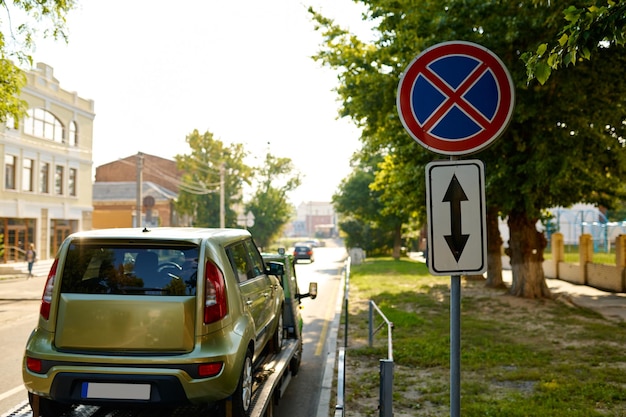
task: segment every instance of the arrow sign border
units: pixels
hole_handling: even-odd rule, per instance
[[[466,275],[483,274],[487,268],[485,194],[484,165],[481,160],[454,160],[450,161],[434,161],[426,165],[426,195],[428,227],[428,265],[431,275]],[[463,194],[449,199],[448,191],[453,185],[453,178],[456,178],[461,189],[453,192]],[[445,203],[446,208],[445,215],[442,208],[438,210],[434,207]],[[471,230],[463,230],[463,225],[471,224]],[[461,235],[468,235],[467,242],[462,242]],[[468,173],[476,173],[477,178],[469,178]],[[469,215],[473,218],[463,220],[462,217]],[[477,184],[476,188],[462,184]],[[459,175],[462,171],[466,177]],[[478,251],[479,256],[470,256],[477,253]],[[436,219],[432,216],[436,211]],[[465,254],[466,250],[470,255]]]

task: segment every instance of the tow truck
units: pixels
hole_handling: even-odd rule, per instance
[[[268,354],[255,369],[252,399],[249,417],[273,417],[274,407],[283,395],[292,377],[298,373],[302,356],[302,330],[303,322],[300,314],[301,300],[308,297],[314,300],[317,296],[317,283],[311,282],[307,293],[300,293],[296,275],[294,257],[285,252],[284,248],[279,248],[277,253],[263,253],[262,255],[271,275],[275,275],[280,279],[285,295],[285,301],[283,313],[283,343],[280,352],[272,355]],[[226,401],[222,406],[207,410],[207,407],[191,406],[159,409],[149,408],[113,409],[104,409],[94,406],[80,405],[63,417],[186,417],[199,416],[232,417],[230,401]],[[27,400],[1,417],[39,417],[36,404],[34,404],[33,411]]]

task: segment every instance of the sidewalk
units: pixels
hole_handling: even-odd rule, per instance
[[[576,306],[596,311],[606,318],[610,320],[626,322],[626,293],[614,293],[600,290],[589,286],[574,284],[562,280],[550,278],[546,278],[546,282],[553,295],[563,297]],[[512,271],[509,269],[503,269],[503,279],[506,284],[510,285],[512,281]]]
[[[0,281],[20,279],[28,279],[28,267],[26,262],[14,262],[9,264],[2,264],[0,267]],[[47,276],[54,259],[49,259],[47,260],[40,260],[34,263],[33,272],[34,277]]]
[[[614,293],[597,289],[589,286],[574,284],[558,279],[546,278],[546,282],[553,295],[562,297],[576,306],[596,311],[607,319],[626,323],[626,293]],[[508,258],[503,258],[503,280],[509,287],[512,282],[512,274],[508,262]],[[410,253],[411,258],[424,262],[424,258],[420,254],[414,253]]]

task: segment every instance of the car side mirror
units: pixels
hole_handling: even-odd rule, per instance
[[[298,294],[297,296],[298,300],[309,297],[314,300],[317,296],[317,283],[312,281],[309,285],[309,292],[305,294]]]
[[[284,266],[282,263],[278,262],[268,262],[267,265],[267,269],[266,273],[270,275],[280,276],[282,277],[285,273]]]

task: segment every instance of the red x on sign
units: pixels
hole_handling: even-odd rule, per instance
[[[457,155],[475,152],[487,146],[500,136],[510,121],[514,105],[514,88],[509,72],[497,56],[487,49],[479,45],[467,42],[456,41],[442,43],[429,48],[415,58],[403,74],[398,87],[397,104],[399,115],[404,126],[410,135],[425,148],[442,154]]]

